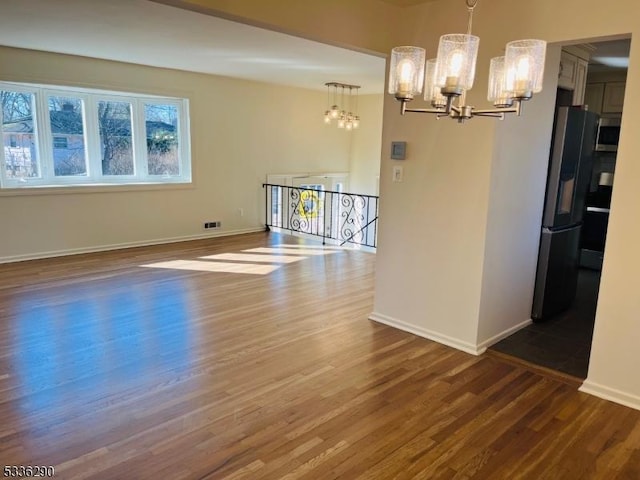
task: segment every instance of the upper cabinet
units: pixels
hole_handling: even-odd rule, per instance
[[[615,113],[622,112],[624,100],[625,86],[625,82],[607,82],[604,87],[604,91],[602,107],[602,113]]]
[[[584,105],[584,99],[586,86],[588,65],[588,61],[581,58],[577,58],[576,75],[576,79],[573,98],[573,105]]]
[[[626,71],[622,70],[616,70],[607,72],[602,71],[589,74],[587,81],[584,104],[587,104],[589,110],[598,113],[599,115],[618,114],[623,111],[623,107],[626,79]]]
[[[574,91],[576,79],[577,63],[578,59],[577,57],[563,50],[561,54],[558,82],[558,87]]]
[[[566,49],[562,49],[560,64],[558,82],[558,87],[573,91],[573,105],[582,105],[584,101],[587,76],[589,53],[574,47],[570,50]]]
[[[592,111],[600,115],[602,114],[602,107],[604,92],[605,83],[587,83],[585,93],[584,103],[587,107],[589,111]]]

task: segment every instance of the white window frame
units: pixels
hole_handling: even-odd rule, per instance
[[[41,134],[40,129],[40,108],[39,101],[36,89],[26,85],[14,84],[10,86],[11,91],[23,93],[27,93],[33,95],[33,99],[31,107],[32,111],[34,135],[39,138]],[[6,166],[4,152],[4,135],[2,117],[3,113],[1,105],[0,108],[0,137],[2,141],[2,148],[0,148],[0,188],[5,188],[9,179],[12,183],[21,183],[21,180],[10,179],[6,175]],[[36,141],[35,146],[37,164],[37,168],[40,176],[33,179],[36,180],[44,176],[43,169],[42,152],[40,142]],[[0,81],[0,90],[4,89],[8,84]],[[22,188],[26,185],[15,185]]]
[[[96,114],[94,120],[96,134],[91,146],[95,153],[91,156],[94,161],[94,167],[99,173],[106,183],[125,184],[134,184],[139,180],[146,181],[145,177],[139,167],[139,163],[143,162],[146,157],[145,152],[138,152],[138,143],[145,143],[144,140],[140,140],[140,132],[136,123],[138,112],[138,103],[130,97],[112,94],[103,94],[99,93],[91,97],[93,103],[92,107]],[[132,148],[133,160],[133,175],[106,175],[102,173],[101,145],[100,138],[98,111],[98,105],[100,101],[106,101],[130,104]],[[144,133],[144,121],[142,133]]]
[[[3,141],[0,150],[0,189],[21,189],[51,187],[141,185],[188,184],[192,182],[189,111],[189,99],[119,92],[96,89],[78,88],[5,82],[0,82],[0,90],[29,93],[34,95],[32,112],[39,177],[19,179],[7,177],[4,153],[4,132],[0,121],[0,136]],[[53,135],[51,129],[48,102],[49,96],[63,96],[79,98],[83,103],[83,127],[87,174],[72,176],[54,176]],[[134,175],[103,175],[98,114],[98,105],[100,101],[125,102],[131,104],[131,121],[132,149],[134,160]],[[149,175],[148,170],[145,104],[170,105],[176,107],[178,116],[176,134],[178,141],[179,175]]]

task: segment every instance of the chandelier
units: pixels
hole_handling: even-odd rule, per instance
[[[461,123],[475,116],[504,118],[505,113],[521,114],[521,104],[542,90],[546,45],[544,40],[518,40],[507,43],[505,56],[492,58],[490,63],[488,99],[496,108],[488,109],[478,109],[466,104],[466,91],[473,87],[479,42],[480,38],[471,34],[473,12],[478,0],[465,0],[468,11],[468,28],[466,34],[449,34],[441,36],[436,58],[425,61],[426,54],[423,48],[411,46],[396,47],[392,51],[389,75],[389,91],[401,104],[401,115],[407,112],[436,114],[437,118],[447,116]],[[424,87],[424,99],[433,107],[426,109],[407,109],[407,103],[422,92]]]
[[[324,120],[325,124],[330,124],[335,120],[338,128],[344,129],[349,131],[359,127],[360,118],[357,114],[358,89],[361,87],[357,85],[352,85],[335,82],[329,82],[324,84],[327,88],[327,109],[324,114]],[[345,100],[345,90],[348,90],[347,94]],[[340,93],[337,92],[340,88]],[[355,89],[355,94],[352,93]]]

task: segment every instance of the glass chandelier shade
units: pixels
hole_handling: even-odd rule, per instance
[[[425,76],[424,99],[434,107],[444,107],[446,104],[446,97],[443,96],[441,92],[441,88],[435,85],[435,75],[437,58],[426,60]]]
[[[419,47],[405,46],[393,48],[391,55],[389,77],[389,93],[393,94],[397,97],[410,99],[417,95],[421,94],[424,83],[425,59],[426,54],[425,49]]]
[[[438,49],[436,67],[435,79],[434,84],[442,89],[443,93],[460,94],[464,91],[471,89],[473,85],[480,37],[468,34],[448,34],[441,36]]]
[[[539,93],[542,89],[546,49],[546,41],[529,39],[527,40],[518,40],[507,43],[506,47],[505,62],[506,89],[513,98],[530,98],[533,93]]]
[[[507,90],[506,86],[505,61],[505,57],[503,56],[491,58],[490,64],[488,94],[488,100],[493,103],[495,107],[505,107],[513,104],[513,99],[511,95]]]

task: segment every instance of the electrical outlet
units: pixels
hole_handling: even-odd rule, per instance
[[[204,229],[217,229],[221,228],[221,221],[215,221],[213,222],[205,222],[204,225]]]

